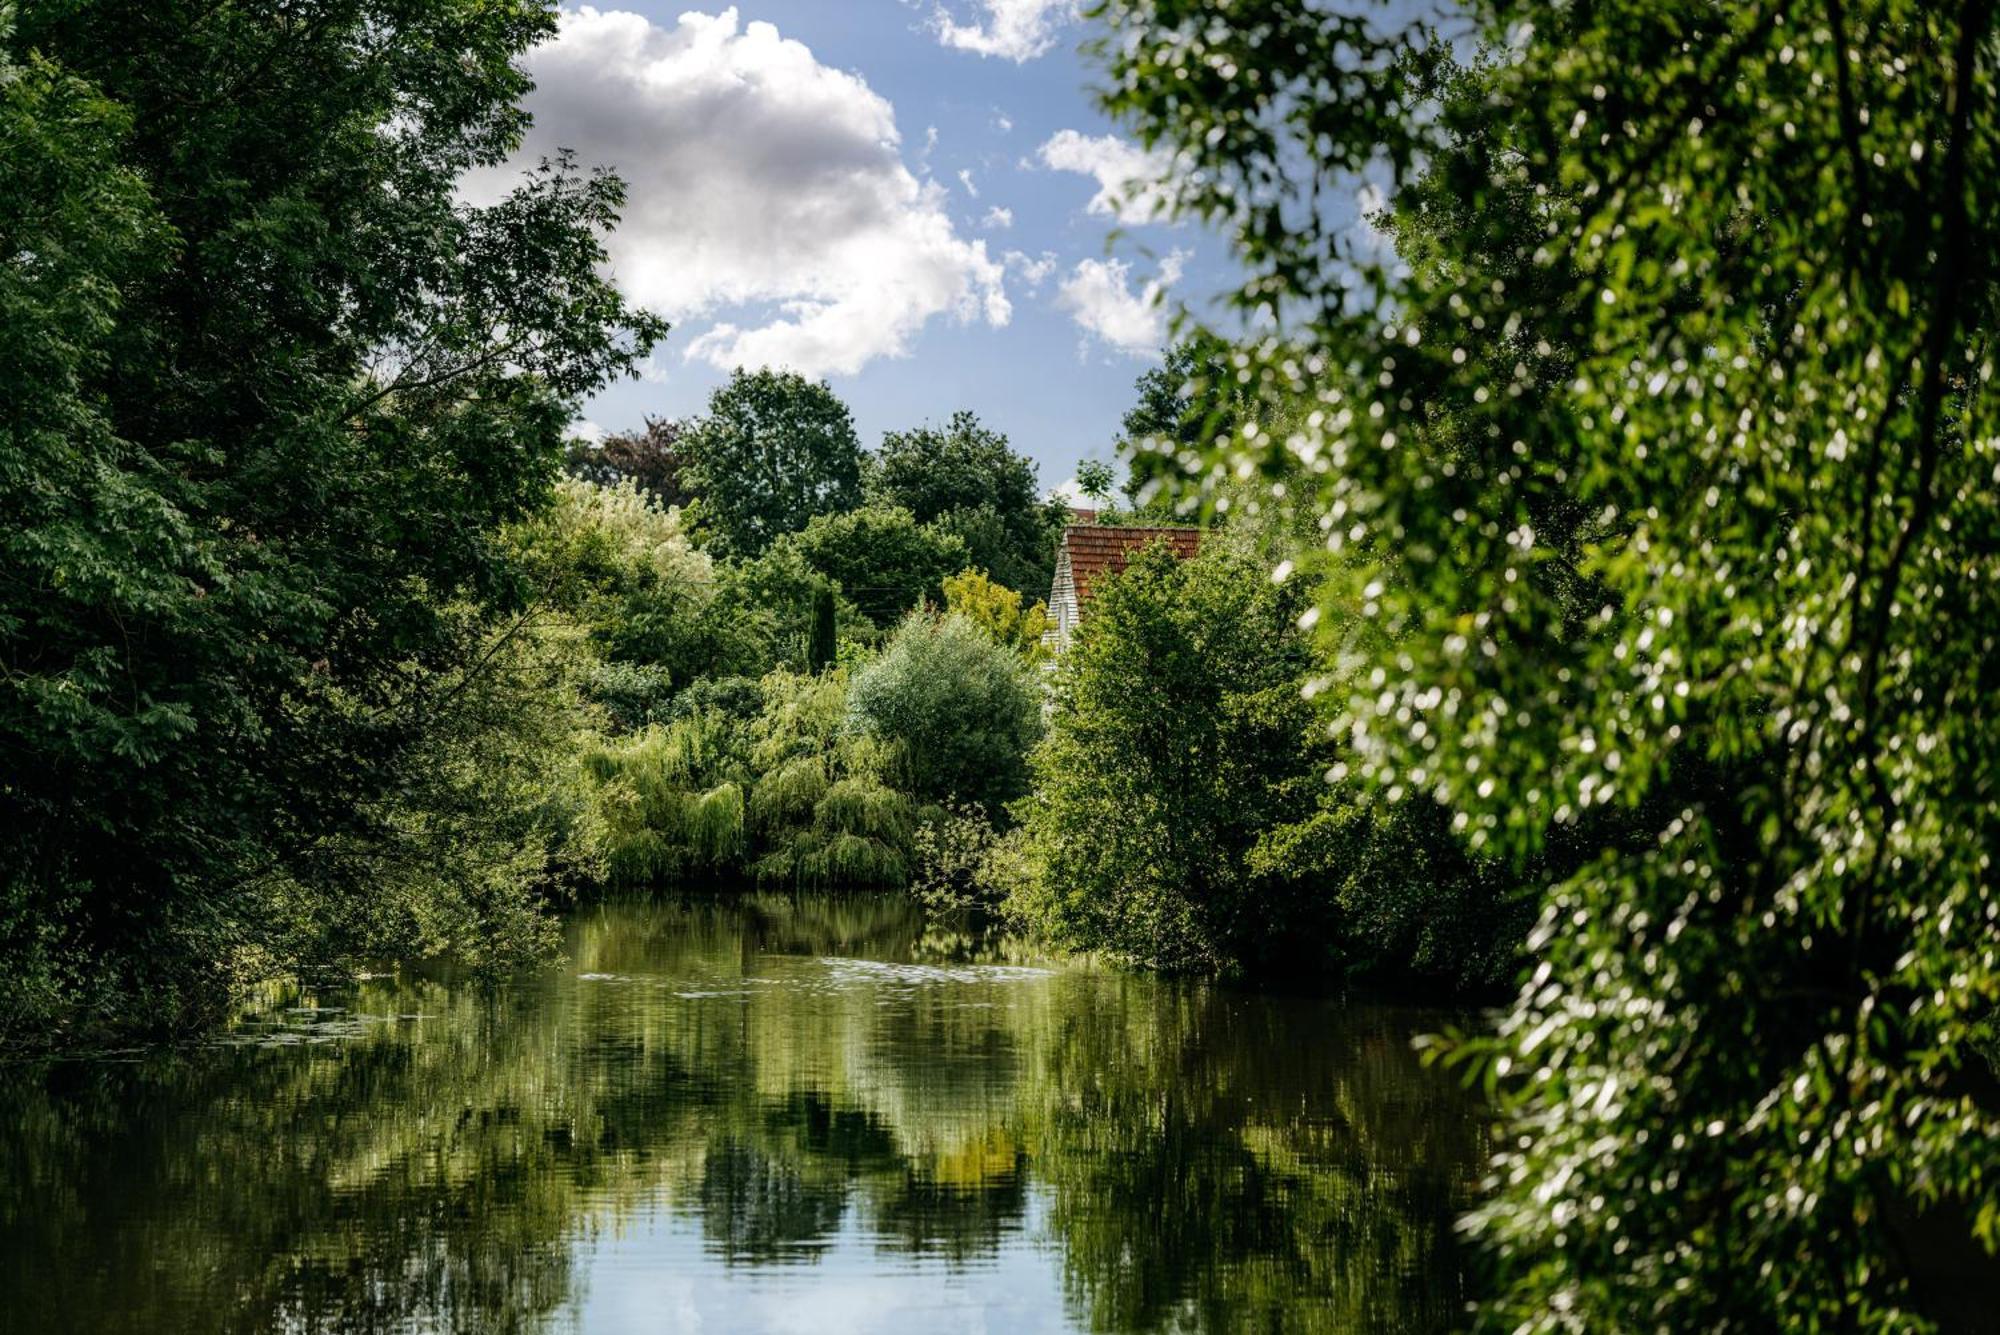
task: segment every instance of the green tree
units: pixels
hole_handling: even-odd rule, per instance
[[[837,655],[836,606],[835,594],[831,587],[823,585],[814,590],[812,601],[812,627],[807,658],[809,670],[815,673],[823,672],[833,664]]]
[[[1078,466],[1076,476],[1077,486],[1082,495],[1096,503],[1099,508],[1107,507],[1116,487],[1116,474],[1111,465],[1101,460],[1084,460]]]
[[[1322,775],[1335,756],[1300,689],[1313,665],[1309,643],[1294,624],[1305,602],[1293,586],[1274,586],[1243,558],[1223,552],[1182,562],[1161,546],[1147,550],[1094,591],[1090,615],[1056,665],[1049,735],[1032,755],[1033,789],[1018,807],[1040,869],[1013,909],[1064,945],[1108,949],[1153,966],[1181,970],[1232,969],[1291,939],[1324,958],[1335,943],[1332,899],[1287,866],[1252,865],[1258,842],[1278,827],[1311,819],[1325,794]]]
[[[172,1023],[221,999],[227,969],[247,946],[282,960],[334,942],[373,879],[422,863],[405,838],[426,821],[403,800],[447,802],[453,819],[476,808],[462,783],[497,673],[510,673],[533,592],[500,530],[545,503],[575,401],[630,366],[665,330],[627,307],[597,272],[622,193],[615,179],[549,162],[491,208],[459,203],[454,184],[467,167],[498,164],[518,141],[523,50],[554,31],[554,13],[528,0],[343,0],[306,21],[274,7],[94,0],[0,12],[0,254],[0,509],[8,579],[0,584],[0,849],[0,1009],[8,1038]],[[376,920],[396,943],[476,944],[495,882],[446,901],[421,929],[426,894],[451,891],[443,874]],[[488,907],[499,919],[533,902],[535,878],[517,876]],[[457,831],[513,839],[511,818]]]
[[[1005,436],[982,426],[974,414],[961,410],[942,428],[930,426],[886,434],[869,467],[868,490],[871,501],[909,510],[921,523],[936,523],[964,540],[971,562],[1003,584],[1026,594],[1042,594],[1053,576],[1054,548],[1067,512],[1060,502],[1041,497],[1034,462],[1012,451]]]
[[[1384,804],[1347,782],[1328,784],[1347,764],[1306,697],[1325,665],[1297,623],[1309,597],[1301,585],[1272,586],[1256,553],[1271,535],[1211,530],[1200,555],[1183,563],[1156,548],[1094,594],[1090,617],[1057,664],[1049,738],[1033,755],[1034,791],[1020,804],[1032,866],[1011,898],[1016,914],[1070,946],[1111,950],[1156,967],[1251,974],[1338,969],[1404,984],[1421,977],[1456,987],[1488,987],[1510,975],[1529,922],[1494,870],[1467,856],[1435,803]]]
[[[876,627],[886,628],[924,601],[937,597],[943,577],[964,567],[967,557],[963,543],[954,535],[918,521],[905,509],[869,505],[849,512],[818,516],[787,543],[809,568],[832,580]]]
[[[1495,1085],[1512,1124],[1478,1228],[1500,1262],[1493,1324],[1517,1329],[1922,1329],[1953,1301],[1946,1276],[1990,1274],[2000,1242],[2000,1085],[1983,1051],[2000,998],[1992,850],[2000,840],[2000,679],[1994,672],[1997,409],[1988,391],[2000,228],[1995,9],[1982,1],[1787,7],[1654,2],[1470,5],[1465,17],[1503,58],[1458,70],[1436,34],[1301,0],[1249,0],[1218,14],[1165,0],[1111,0],[1111,104],[1152,148],[1185,156],[1170,186],[1182,210],[1228,227],[1248,274],[1234,301],[1279,321],[1251,359],[1264,390],[1303,401],[1298,431],[1183,453],[1183,475],[1271,479],[1286,455],[1324,474],[1316,499],[1333,551],[1321,605],[1347,629],[1351,668],[1328,683],[1362,774],[1389,796],[1443,800],[1471,842],[1523,858],[1567,843],[1579,868],[1550,887],[1532,943],[1541,960],[1495,1039],[1461,1049]],[[1406,264],[1392,267],[1313,203],[1384,167],[1405,180],[1390,227]]]
[[[825,382],[812,382],[795,373],[771,370],[747,372],[739,368],[710,398],[706,415],[687,425],[675,445],[684,460],[684,482],[699,499],[699,514],[719,550],[732,555],[756,557],[783,535],[804,529],[815,516],[845,512],[860,504],[862,453],[848,410]]]
[[[701,683],[678,696],[668,719],[590,750],[586,760],[601,814],[601,859],[613,883],[645,887],[697,877],[798,887],[896,889],[904,886],[918,804],[894,781],[901,754],[900,739],[870,737],[848,726],[850,685],[847,669],[836,666],[816,675],[778,669],[759,680]]]
[[[758,882],[817,888],[845,887],[902,888],[908,876],[908,848],[918,812],[910,795],[891,784],[901,739],[868,737],[850,727],[850,678],[846,669],[838,667],[816,677],[775,671],[763,682],[764,708],[754,725],[755,742],[750,756],[756,777],[750,808],[759,853],[751,869]]]
[[[862,733],[898,747],[909,788],[922,800],[974,803],[994,813],[1026,789],[1026,753],[1041,733],[1041,694],[1036,672],[1017,654],[962,617],[918,614],[906,618],[880,656],[857,673],[849,700],[850,716]]]
[[[780,667],[800,671],[809,669],[817,597],[829,584],[828,578],[805,560],[795,540],[777,543],[755,560],[724,559],[717,563],[717,596],[714,613],[719,626],[734,629],[736,637],[755,651],[728,665],[717,663],[714,674],[756,676]],[[836,643],[842,635],[867,635],[873,624],[836,588],[834,592]]]

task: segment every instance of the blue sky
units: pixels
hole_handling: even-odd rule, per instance
[[[732,6],[629,0],[629,4],[566,8],[561,38],[529,55],[536,126],[523,152],[530,158],[560,146],[619,171],[633,191],[626,224],[613,246],[613,272],[628,294],[676,321],[645,379],[615,386],[585,406],[586,430],[636,427],[645,415],[693,415],[732,363],[786,365],[827,378],[853,409],[863,440],[969,408],[1038,462],[1046,487],[1065,481],[1083,457],[1109,458],[1135,379],[1157,356],[1165,316],[1145,303],[1150,291],[1193,299],[1226,283],[1226,249],[1193,227],[1153,222],[1143,186],[1126,184],[1154,169],[1094,105],[1088,88],[1097,73],[1076,49],[1086,32],[1063,0],[744,0]],[[512,173],[494,171],[468,183],[469,198],[492,197]]]

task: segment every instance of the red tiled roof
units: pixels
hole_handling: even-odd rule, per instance
[[[1114,575],[1124,570],[1132,554],[1163,540],[1175,556],[1186,560],[1199,550],[1201,532],[1195,528],[1091,525],[1071,525],[1063,531],[1063,547],[1069,558],[1071,576],[1079,609],[1088,601],[1093,583],[1098,576],[1107,573]]]

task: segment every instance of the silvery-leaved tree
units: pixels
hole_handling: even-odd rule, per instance
[[[1486,1319],[1520,1329],[1911,1328],[1950,1318],[2000,1262],[2000,1086],[1992,1064],[2000,940],[2000,422],[1992,391],[1995,259],[2000,257],[2000,34],[1991,0],[1624,0],[1609,4],[1476,2],[1403,25],[1393,9],[1305,0],[1106,0],[1107,103],[1147,145],[1170,155],[1180,211],[1228,230],[1247,275],[1234,299],[1276,333],[1237,358],[1238,379],[1300,409],[1216,442],[1159,445],[1184,481],[1316,478],[1321,625],[1344,642],[1349,666],[1325,684],[1357,774],[1392,800],[1445,802],[1469,844],[1571,867],[1547,889],[1528,977],[1496,1037],[1457,1050],[1493,1082],[1509,1126],[1476,1230],[1498,1262]],[[1364,227],[1347,205],[1364,179],[1395,185],[1391,204]]]

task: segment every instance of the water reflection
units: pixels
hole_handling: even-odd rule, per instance
[[[1431,1330],[1453,1324],[1464,1299],[1448,1220],[1465,1201],[1481,1148],[1479,1118],[1450,1082],[1417,1067],[1407,1041],[1439,1015],[1257,996],[1057,965],[1030,958],[1012,941],[929,930],[901,900],[756,897],[747,901],[623,902],[581,912],[571,924],[566,968],[499,992],[406,976],[278,1000],[213,1048],[173,1056],[0,1071],[0,1327],[44,1331],[1020,1330]]]

